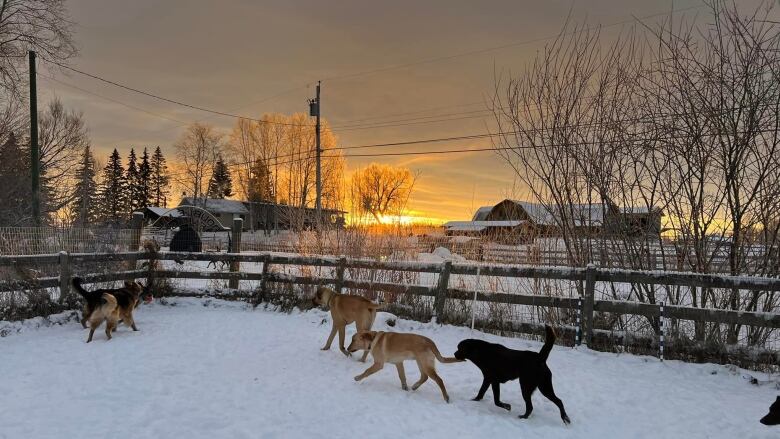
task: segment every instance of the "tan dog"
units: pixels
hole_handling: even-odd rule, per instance
[[[362,297],[339,294],[329,288],[323,287],[319,287],[313,300],[314,304],[318,306],[324,305],[330,308],[331,315],[333,323],[332,329],[325,345],[321,350],[329,350],[337,331],[339,336],[339,349],[347,356],[352,355],[344,348],[345,336],[345,329],[348,324],[355,323],[358,332],[370,331],[376,316],[377,309],[382,306]],[[360,361],[364,363],[369,352],[366,349]]]
[[[369,331],[358,333],[354,335],[348,349],[351,353],[360,349],[369,349],[374,360],[374,364],[361,374],[355,377],[355,381],[359,381],[381,370],[386,362],[395,364],[403,390],[408,390],[403,363],[406,360],[415,360],[419,368],[421,375],[420,379],[412,386],[412,390],[419,388],[429,377],[435,381],[441,390],[444,400],[449,403],[449,397],[443,382],[436,372],[435,367],[435,359],[443,363],[451,363],[464,361],[455,358],[443,357],[434,342],[429,338],[416,334]]]

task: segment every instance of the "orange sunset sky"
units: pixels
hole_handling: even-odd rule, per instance
[[[307,99],[314,96],[314,81],[322,80],[322,114],[335,128],[341,146],[357,145],[480,134],[492,128],[492,118],[484,103],[493,91],[494,75],[519,71],[561,27],[569,13],[575,21],[606,25],[670,11],[673,2],[637,0],[543,1],[365,1],[133,0],[70,0],[69,5],[81,54],[70,63],[73,67],[189,104],[256,117],[266,112],[294,113],[308,111]],[[125,159],[130,148],[161,146],[173,161],[173,143],[188,122],[206,121],[228,132],[236,120],[177,106],[128,92],[78,75],[41,68],[43,74],[52,75],[64,84],[42,79],[39,83],[39,106],[56,95],[69,107],[85,112],[94,150],[101,162],[115,146]],[[347,173],[372,161],[407,166],[422,173],[410,206],[411,215],[438,221],[469,218],[475,208],[509,197],[528,198],[516,184],[512,171],[493,151],[464,154],[347,159]],[[371,149],[375,153],[488,147],[491,141],[480,139]],[[674,9],[690,8],[702,2],[675,0]],[[606,37],[617,35],[627,24],[603,30]],[[704,10],[693,9],[684,13],[693,15]]]

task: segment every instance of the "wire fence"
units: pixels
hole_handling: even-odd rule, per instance
[[[0,257],[0,269],[19,275],[0,280],[0,299],[0,315],[43,315],[61,308],[30,308],[23,305],[46,303],[44,296],[65,306],[64,298],[76,296],[68,292],[70,275],[80,275],[95,283],[141,277],[154,294],[205,295],[277,304],[290,308],[311,306],[311,298],[317,285],[331,285],[337,290],[383,302],[396,315],[425,321],[436,315],[438,320],[506,334],[523,333],[538,334],[545,323],[553,323],[561,332],[561,344],[576,344],[580,333],[589,346],[617,352],[658,353],[660,328],[669,339],[669,356],[690,361],[715,361],[777,370],[780,341],[780,302],[766,299],[780,291],[778,279],[682,273],[588,268],[514,266],[490,263],[400,262],[269,253],[244,253],[130,252],[107,254],[16,256]],[[689,295],[706,290],[715,302],[706,308],[696,306]],[[728,296],[738,292],[738,307],[732,307]],[[766,306],[755,309],[750,298],[763,300]],[[660,312],[660,303],[664,303],[665,318]]]
[[[56,253],[63,251],[78,253],[105,253],[135,250],[130,248],[133,242],[133,230],[116,228],[72,228],[42,227],[0,227],[0,255],[31,255]]]
[[[359,257],[393,261],[421,259],[432,255],[458,261],[470,261],[543,266],[584,266],[586,261],[600,267],[649,269],[687,271],[698,271],[685,248],[669,243],[648,244],[639,242],[634,249],[624,243],[595,239],[588,243],[589,250],[586,257],[574,257],[559,238],[539,238],[524,244],[504,244],[485,239],[437,234],[414,235],[366,233],[360,229],[347,228],[318,233],[310,231],[242,231],[238,251],[266,251],[301,254]],[[231,230],[182,232],[178,228],[144,227],[140,233],[140,239],[136,240],[138,231],[128,228],[0,227],[0,255],[30,255],[56,253],[62,251],[77,253],[104,253],[139,250],[134,245],[153,240],[159,248],[180,251],[224,252],[230,250],[233,238]],[[780,265],[776,249],[753,246],[748,248],[745,257],[748,274],[765,273],[758,267]],[[729,273],[728,253],[723,249],[714,248],[708,258],[708,272]]]

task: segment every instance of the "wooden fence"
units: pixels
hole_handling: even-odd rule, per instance
[[[58,267],[58,276],[36,278],[33,283],[36,288],[60,288],[60,300],[70,294],[70,281],[75,263],[101,263],[109,261],[127,261],[130,266],[128,270],[107,273],[81,275],[88,283],[144,278],[213,279],[227,279],[235,289],[240,281],[259,281],[262,291],[269,282],[303,285],[331,284],[339,291],[347,288],[410,293],[433,298],[433,315],[442,316],[447,300],[471,300],[476,296],[477,300],[496,303],[577,310],[581,303],[583,340],[587,343],[591,342],[594,332],[594,312],[604,312],[657,318],[662,316],[659,304],[595,299],[595,285],[600,282],[735,289],[754,291],[780,291],[780,279],[685,273],[637,271],[617,269],[604,270],[595,268],[508,266],[445,262],[440,263],[394,262],[315,256],[291,256],[272,254],[148,252],[133,252],[106,254],[70,254],[63,252],[57,254],[26,256],[0,256],[0,267],[23,267],[46,265]],[[565,297],[502,293],[453,288],[449,281],[451,275],[478,275],[484,276],[566,280],[584,283],[583,297]],[[709,309],[667,304],[664,309],[664,317],[673,319],[774,328],[780,328],[780,313]],[[345,278],[345,269],[381,270],[439,274],[436,286],[404,285]],[[156,260],[222,261],[230,266],[230,272],[133,269],[138,261]],[[276,264],[315,267],[332,267],[336,277],[316,277],[275,273],[269,268]],[[240,263],[262,263],[262,271],[254,273],[240,271]],[[12,291],[21,287],[16,281],[0,282],[0,291]]]

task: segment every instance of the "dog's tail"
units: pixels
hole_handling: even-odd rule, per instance
[[[546,362],[549,355],[553,347],[556,337],[555,333],[552,327],[548,325],[545,325],[545,331],[546,333],[545,342],[542,348],[539,353],[543,361]]]
[[[108,293],[103,293],[101,297],[103,303],[108,305],[112,310],[116,308],[118,304],[116,297],[112,294]]]
[[[88,301],[93,300],[99,300],[101,293],[98,293],[85,290],[82,285],[83,279],[79,277],[74,277],[71,282],[75,290],[83,297]]]
[[[443,357],[435,344],[436,343],[431,342],[431,350],[438,361],[442,363],[452,363],[465,361],[452,357]]]

